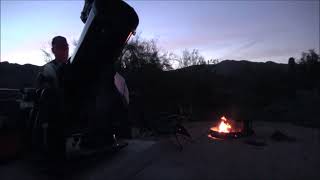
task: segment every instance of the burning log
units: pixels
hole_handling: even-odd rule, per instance
[[[237,138],[245,136],[251,135],[254,133],[251,127],[247,127],[248,125],[248,123],[242,122],[244,121],[238,122],[234,121],[230,119],[228,119],[224,116],[223,115],[220,119],[220,120],[216,126],[211,127],[208,136],[210,138],[223,138],[221,139],[230,138]]]

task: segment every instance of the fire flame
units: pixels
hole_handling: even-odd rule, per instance
[[[236,128],[235,130],[234,123],[232,123],[232,121],[228,119],[224,116],[223,115],[220,119],[220,121],[217,125],[210,128],[210,130],[215,131],[221,133],[228,133],[233,132],[238,130]]]
[[[229,133],[231,129],[231,125],[227,122],[227,119],[223,116],[219,119],[221,119],[221,121],[218,127],[218,131],[224,133]]]
[[[210,131],[208,135],[209,138],[214,139],[220,139],[226,137],[231,137],[238,138],[238,135],[242,135],[237,133],[239,133],[242,131],[243,127],[244,126],[242,121],[239,121],[237,122],[231,119],[228,119],[224,116],[222,116],[218,121],[218,122],[214,124],[215,125],[210,128]]]

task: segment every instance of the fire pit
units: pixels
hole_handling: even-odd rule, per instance
[[[244,121],[239,121],[239,122],[229,119],[228,119],[224,116],[223,115],[215,126],[211,127],[208,136],[210,138],[229,139],[233,139],[251,135],[254,133],[249,123],[245,123]]]

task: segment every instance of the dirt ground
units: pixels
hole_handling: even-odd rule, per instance
[[[192,135],[193,139],[192,141],[181,140],[184,149],[180,152],[174,137],[168,137],[157,140],[142,140],[137,139],[129,141],[129,146],[115,154],[109,155],[101,155],[83,160],[76,160],[67,164],[57,166],[54,172],[48,171],[41,163],[36,165],[26,161],[17,161],[4,165],[0,165],[0,180],[15,179],[138,179],[154,180],[161,179],[171,180],[206,179],[254,179],[252,180],[288,179],[292,180],[297,179],[320,179],[320,130],[296,126],[286,123],[276,123],[258,122],[254,123],[255,136],[233,140],[215,140],[207,137],[209,127],[214,123],[210,122],[200,122],[198,123],[189,123],[185,125]],[[273,141],[270,137],[276,129],[296,139],[294,142],[283,142]],[[258,142],[258,146],[251,143],[249,142]]]

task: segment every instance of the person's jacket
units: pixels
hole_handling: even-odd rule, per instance
[[[60,88],[62,85],[63,67],[66,64],[61,63],[56,60],[53,60],[43,66],[43,68],[42,72],[38,75],[36,84],[37,88]]]

